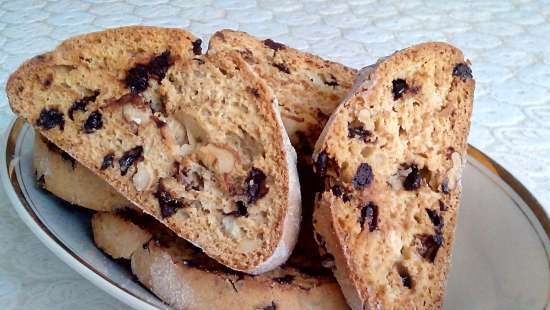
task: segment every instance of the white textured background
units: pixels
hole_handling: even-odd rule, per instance
[[[53,48],[68,36],[120,25],[145,24],[187,28],[206,41],[211,33],[222,28],[232,28],[246,31],[261,37],[269,37],[357,68],[374,62],[377,58],[414,43],[429,40],[448,41],[458,46],[473,63],[472,67],[477,85],[470,143],[482,150],[499,162],[527,186],[546,208],[550,210],[550,1],[455,1],[401,0],[385,1],[363,0],[338,1],[332,0],[203,1],[131,0],[120,1],[102,0],[68,1],[0,1],[0,130],[4,130],[12,116],[5,96],[4,87],[7,77],[24,59]],[[45,248],[17,218],[0,188],[0,309],[126,309],[126,307],[98,289],[64,265]]]

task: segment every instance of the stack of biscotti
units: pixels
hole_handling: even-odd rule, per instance
[[[145,212],[153,216],[179,235],[201,248],[207,254],[230,268],[251,273],[260,273],[273,269],[286,261],[297,239],[300,217],[300,191],[296,169],[296,155],[282,124],[276,97],[272,90],[235,51],[223,51],[202,55],[197,45],[198,40],[184,30],[142,27],[126,27],[90,34],[67,40],[52,52],[36,57],[22,65],[8,80],[7,91],[12,109],[40,131],[49,140],[107,182]]]
[[[276,96],[281,97],[280,106],[286,111],[283,119],[303,158],[310,158],[313,137],[351,85],[355,70],[295,50],[270,40],[258,40],[246,34],[227,30],[218,32],[209,44],[212,51],[205,55],[201,55],[200,40],[182,30],[145,27],[125,27],[86,35],[67,40],[52,52],[36,57],[22,66],[10,77],[7,90],[13,110],[27,119],[52,142],[96,174],[100,175],[118,191],[183,237],[202,248],[208,255],[234,269],[252,273],[259,273],[276,267],[288,258],[296,239],[300,215],[299,199],[294,152],[283,129]],[[267,67],[273,67],[273,60],[267,54],[292,65],[292,71],[273,80],[259,78],[258,74]],[[301,130],[295,130],[297,120],[305,120]],[[243,56],[241,45],[247,45],[247,58]],[[307,191],[308,202],[313,191]],[[234,43],[228,44],[222,37]]]
[[[235,50],[242,54],[242,46],[247,45],[247,62],[254,60],[251,70],[258,73],[266,67],[273,67],[271,56],[280,53],[279,59],[292,64],[294,72],[277,78],[277,83],[265,78],[265,80],[279,99],[279,104],[286,112],[282,117],[285,127],[292,129],[297,121],[305,120],[301,130],[292,130],[290,137],[297,146],[303,168],[307,167],[306,160],[310,161],[312,145],[322,125],[326,122],[329,115],[350,88],[356,71],[307,53],[303,53],[270,40],[259,40],[247,34],[228,30],[224,30],[217,33],[214,39],[224,35],[235,42],[232,45],[212,39],[209,45],[215,58],[216,54],[230,54]],[[96,210],[110,211],[132,205],[105,183],[88,181],[95,173],[80,165],[66,152],[47,140],[44,144],[37,142],[35,154],[35,164],[38,181],[43,187],[70,202]],[[122,115],[127,122],[129,117],[135,124],[131,124],[133,134],[138,134],[142,130],[141,126],[149,124],[142,101],[146,101],[153,113],[149,118],[158,126],[158,119],[167,123],[167,127],[178,127],[176,123],[165,115],[166,104],[152,91],[159,88],[157,76],[147,72],[148,79],[140,86],[132,88],[128,76],[142,66],[147,71],[159,64],[166,63],[170,66],[178,66],[177,59],[162,60],[168,53],[164,52],[141,66],[140,62],[128,71],[124,83],[130,90],[132,96],[123,96],[114,104],[123,106]],[[287,263],[311,271],[311,262],[319,258],[312,239],[311,224],[311,210],[308,210],[300,239],[302,244],[297,252]],[[241,217],[248,217],[248,207],[237,204],[236,209],[228,211],[222,223],[225,230],[234,231],[235,222]],[[74,101],[67,110],[70,120],[78,113],[89,109],[88,104],[96,101],[99,91],[94,91],[91,95]],[[123,28],[73,39],[81,44],[97,40],[98,36],[112,36],[129,35],[130,29]],[[193,62],[203,65],[208,56],[197,56],[197,39],[192,38]],[[190,132],[195,133],[198,126],[191,121],[184,119],[184,128],[187,132],[189,142],[195,138]],[[70,186],[73,180],[76,184],[83,182],[90,183],[84,193],[80,193]],[[223,165],[228,154],[221,151],[221,155],[212,161],[214,166]],[[102,161],[100,171],[105,166],[111,166],[115,158],[111,156]],[[131,178],[135,185],[136,180],[144,180],[138,169]],[[135,242],[139,242],[144,234],[132,229]],[[89,121],[91,113],[82,126],[83,131],[87,133],[85,126],[98,121]],[[257,90],[247,88],[246,92],[252,93],[256,97]],[[61,118],[62,124],[58,128],[65,130],[65,119]],[[101,115],[99,129],[102,129],[104,120]],[[261,196],[263,189],[261,183],[257,190]],[[38,120],[36,124],[43,128],[44,122]],[[288,85],[294,85],[294,90],[289,92]],[[135,91],[144,98],[140,99],[135,96]],[[169,140],[178,140],[178,137],[168,137]],[[191,77],[182,78],[183,84]],[[63,158],[67,162],[60,161],[53,158]],[[72,45],[71,40],[62,45]],[[325,77],[330,77],[332,82],[327,82]],[[317,107],[302,108],[313,104]],[[312,196],[313,192],[309,191],[306,196]],[[55,177],[55,172],[64,176]],[[122,231],[126,228],[122,226],[118,231]],[[219,71],[225,76],[224,69]],[[310,175],[309,169],[303,169]],[[308,301],[299,304],[308,305]],[[144,29],[154,31],[159,29]],[[51,154],[61,154],[61,157]]]
[[[441,308],[460,193],[460,175],[464,164],[474,85],[471,71],[460,50],[443,43],[425,43],[398,52],[359,72],[267,39],[260,40],[240,31],[222,30],[212,35],[206,55],[201,53],[201,41],[183,30],[128,26],[70,39],[52,52],[29,61],[10,77],[7,90],[12,109],[31,122],[49,141],[36,149],[48,152],[63,173],[78,172],[90,180],[99,175],[105,182],[93,182],[104,203],[87,203],[91,196],[70,194],[65,181],[51,175],[50,164],[43,156],[35,157],[38,184],[64,199],[98,211],[113,211],[129,206],[135,211],[122,213],[97,213],[92,221],[97,245],[113,257],[129,258],[140,281],[163,299],[177,307],[194,308],[209,305],[251,306],[262,309],[313,307],[323,290],[305,294],[285,286],[267,289],[256,281],[244,281],[259,290],[238,288],[226,268],[261,275],[251,279],[262,281],[267,278],[301,279],[308,276],[288,272],[287,266],[305,266],[320,258],[323,266],[332,268],[349,305],[355,309]],[[172,262],[196,260],[216,264],[209,272],[224,270],[211,280],[230,282],[233,289],[249,297],[242,304],[215,298],[215,294],[197,294],[206,303],[198,303],[188,296],[184,284],[195,283],[189,277],[189,264]],[[297,238],[300,221],[300,191],[305,218],[301,223],[300,245],[284,269],[274,269],[288,259]],[[162,277],[147,270],[158,261],[156,267],[171,275]],[[332,295],[327,304],[341,307],[343,303]],[[201,249],[199,257],[193,247],[174,236],[182,237]],[[312,247],[314,234],[323,257]],[[315,215],[309,214],[315,202]],[[295,303],[302,297],[308,302]]]
[[[321,179],[323,188],[317,197],[314,218],[316,237],[322,251],[334,259],[334,273],[342,288],[348,302],[353,309],[439,309],[442,305],[459,202],[461,175],[466,159],[467,143],[474,90],[474,81],[468,63],[458,49],[443,43],[425,43],[399,51],[371,66],[363,69],[347,99],[334,112],[315,146],[316,171]]]
[[[294,254],[284,266],[257,276],[251,276],[229,269],[209,258],[199,249],[181,239],[153,218],[142,213],[123,197],[114,191],[102,180],[37,134],[34,146],[34,166],[37,173],[39,185],[55,195],[72,203],[78,202],[79,206],[98,211],[92,217],[91,224],[94,241],[98,247],[111,257],[130,261],[132,271],[140,282],[167,303],[176,309],[203,309],[207,308],[242,309],[347,309],[347,305],[337,283],[331,275],[329,270],[323,268],[316,255],[310,254],[306,256]],[[98,198],[104,205],[96,203]],[[83,182],[88,186],[80,186]]]

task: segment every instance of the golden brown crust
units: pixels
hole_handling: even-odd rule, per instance
[[[468,64],[459,50],[445,43],[425,43],[395,53],[364,72],[363,80],[332,116],[317,143],[314,156],[324,177],[325,192],[319,195],[314,218],[315,228],[326,243],[325,247],[336,257],[336,274],[353,309],[398,309],[407,308],[440,309],[442,303],[452,244],[460,191],[460,175],[465,162],[466,146],[473,97],[474,83]]]

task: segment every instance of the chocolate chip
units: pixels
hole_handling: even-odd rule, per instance
[[[426,208],[427,209],[425,209],[433,225],[436,232],[441,232],[442,229],[444,225],[444,221],[443,217],[434,210]]]
[[[201,48],[202,40],[200,39],[198,39],[193,42],[192,43],[192,49],[194,54],[197,55],[201,55],[202,53],[202,46]]]
[[[433,263],[436,257],[437,253],[439,249],[442,245],[444,240],[442,235],[438,234],[432,235],[426,234],[414,235],[420,242],[417,248],[418,253],[425,259]]]
[[[267,39],[263,41],[263,44],[269,48],[270,48],[276,51],[286,49],[286,45],[283,44],[272,40],[271,39]]]
[[[466,64],[464,63],[459,63],[453,68],[452,75],[458,77],[463,81],[465,81],[468,79],[472,79],[473,77],[471,68]]]
[[[114,157],[114,153],[110,153],[104,156],[100,169],[101,170],[105,170],[108,168],[113,166]]]
[[[148,82],[149,78],[153,78],[160,82],[164,78],[169,67],[174,63],[169,50],[167,50],[157,56],[152,57],[148,64],[138,64],[129,70],[125,79],[125,83],[132,93],[136,94],[145,91],[148,86]]]
[[[84,132],[88,134],[92,133],[97,130],[102,128],[103,127],[102,114],[97,111],[93,111],[89,116],[85,122],[83,128],[84,128]]]
[[[265,184],[266,176],[261,170],[256,168],[252,168],[247,177],[245,181],[245,191],[249,205],[255,202],[259,199],[263,197],[267,194],[268,190]]]
[[[280,284],[290,284],[294,281],[295,277],[292,275],[288,274],[281,277],[272,278],[274,279],[272,280]]]
[[[168,50],[155,57],[151,60],[147,66],[149,74],[158,81],[161,81],[165,76],[168,69],[173,63],[170,55],[170,51]]]
[[[137,161],[142,157],[143,151],[143,147],[141,146],[137,146],[123,153],[122,157],[119,159],[119,163],[121,174],[122,176],[126,175],[127,172],[130,167]]]
[[[265,310],[277,310],[277,306],[273,300],[271,304],[266,306],[260,309]]]
[[[63,113],[55,108],[49,108],[51,109],[44,108],[40,113],[39,117],[36,124],[44,129],[48,130],[53,128],[57,126],[62,130],[64,129],[64,118]]]
[[[100,93],[99,91],[95,91],[92,95],[84,97],[81,99],[74,102],[71,106],[68,111],[68,115],[71,120],[74,120],[74,112],[79,111],[85,112],[86,111],[86,107],[90,102],[94,102]]]
[[[319,177],[323,177],[326,175],[329,159],[328,155],[326,151],[322,151],[322,152],[318,154],[317,159],[315,163],[316,172]]]
[[[368,204],[361,206],[359,222],[362,230],[365,228],[365,224],[366,222],[369,232],[372,232],[378,228],[378,206],[371,202],[368,203]]]
[[[348,202],[350,199],[349,194],[345,192],[345,191],[342,186],[341,186],[337,184],[332,187],[331,190],[334,196],[341,198],[343,202]]]
[[[412,279],[409,273],[405,267],[400,265],[397,268],[398,273],[402,281],[403,286],[408,288],[411,289],[412,289]]]
[[[355,126],[350,123],[348,123],[348,138],[356,138],[361,140],[366,143],[371,143],[375,142],[375,141],[372,136],[372,132],[368,130],[364,129],[362,125],[355,125]]]
[[[42,174],[37,180],[37,185],[41,188],[45,188],[45,176]]]
[[[352,182],[353,186],[357,189],[362,189],[366,187],[371,184],[374,178],[374,175],[371,166],[367,163],[361,163],[357,169],[355,176],[352,178]]]
[[[421,185],[421,174],[419,170],[416,165],[412,165],[411,167],[411,171],[407,176],[403,182],[403,185],[404,189],[410,191],[418,189]]]
[[[278,69],[278,70],[287,74],[290,74],[290,70],[289,69],[285,63],[273,63],[272,65]]]
[[[236,217],[240,217],[245,216],[243,217],[248,217],[248,211],[246,206],[244,202],[242,201],[237,201],[235,205],[236,205],[236,210],[226,213],[223,214],[226,215],[231,215]]]
[[[403,79],[397,79],[392,81],[392,87],[393,99],[396,100],[400,99],[406,91],[408,88],[408,86],[405,80]]]
[[[333,195],[337,197],[341,197],[343,194],[343,190],[341,186],[339,185],[334,185],[331,190],[332,190]]]
[[[448,207],[444,204],[442,200],[437,201],[439,202],[439,207],[440,211],[447,211],[448,209]]]
[[[177,212],[177,210],[183,207],[183,203],[179,200],[172,197],[170,193],[162,188],[162,186],[159,186],[159,190],[154,194],[158,201],[162,218],[166,218],[171,216]]]
[[[325,79],[324,84],[330,86],[335,87],[339,86],[339,84],[336,78],[333,74],[330,74],[330,80],[326,80]]]
[[[125,85],[129,88],[131,92],[135,94],[140,93],[146,90],[148,86],[149,74],[147,66],[142,64],[139,64],[129,70],[125,79]]]

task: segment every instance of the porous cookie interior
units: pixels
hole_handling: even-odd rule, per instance
[[[426,44],[395,54],[362,72],[364,81],[359,81],[357,90],[334,115],[316,148],[316,172],[324,178],[324,192],[318,195],[317,207],[331,209],[332,222],[348,264],[352,278],[366,309],[437,308],[441,305],[460,192],[460,173],[465,162],[466,138],[468,133],[474,82],[469,68],[459,51],[445,44]]]
[[[150,44],[145,44],[149,35],[138,36],[140,28],[116,34],[109,31],[69,41],[53,52],[37,57],[25,64],[9,79],[8,92],[12,108],[41,130],[44,135],[96,173],[100,174],[121,192],[146,211],[161,220],[180,235],[203,248],[205,252],[233,268],[246,270],[264,261],[272,255],[282,236],[282,227],[289,203],[289,190],[299,196],[297,188],[289,189],[289,147],[276,112],[276,100],[272,93],[236,54],[200,56],[200,41],[188,36],[185,43],[170,36],[161,41],[154,32]],[[122,47],[107,48],[105,42],[126,36]],[[299,218],[298,211],[295,207],[293,217]],[[292,247],[293,243],[288,240],[286,246]],[[25,102],[38,102],[31,106]]]
[[[184,124],[187,137],[176,152],[183,150],[185,154],[178,163],[177,172],[162,179],[163,188],[183,205],[171,220],[185,222],[194,235],[192,240],[199,240],[218,248],[234,249],[243,255],[234,259],[236,264],[250,253],[273,247],[281,233],[281,226],[287,202],[288,178],[286,159],[279,148],[268,146],[284,144],[279,131],[283,128],[273,128],[275,115],[270,113],[266,106],[249,104],[257,100],[276,100],[263,84],[246,81],[250,77],[238,71],[243,69],[231,62],[217,66],[207,60],[203,63],[195,61],[184,64],[192,68],[176,67],[168,72],[167,79],[161,90],[161,95],[165,97],[167,113],[175,116],[177,123]],[[232,54],[224,54],[220,57],[226,57]],[[266,257],[255,257],[260,260]]]

